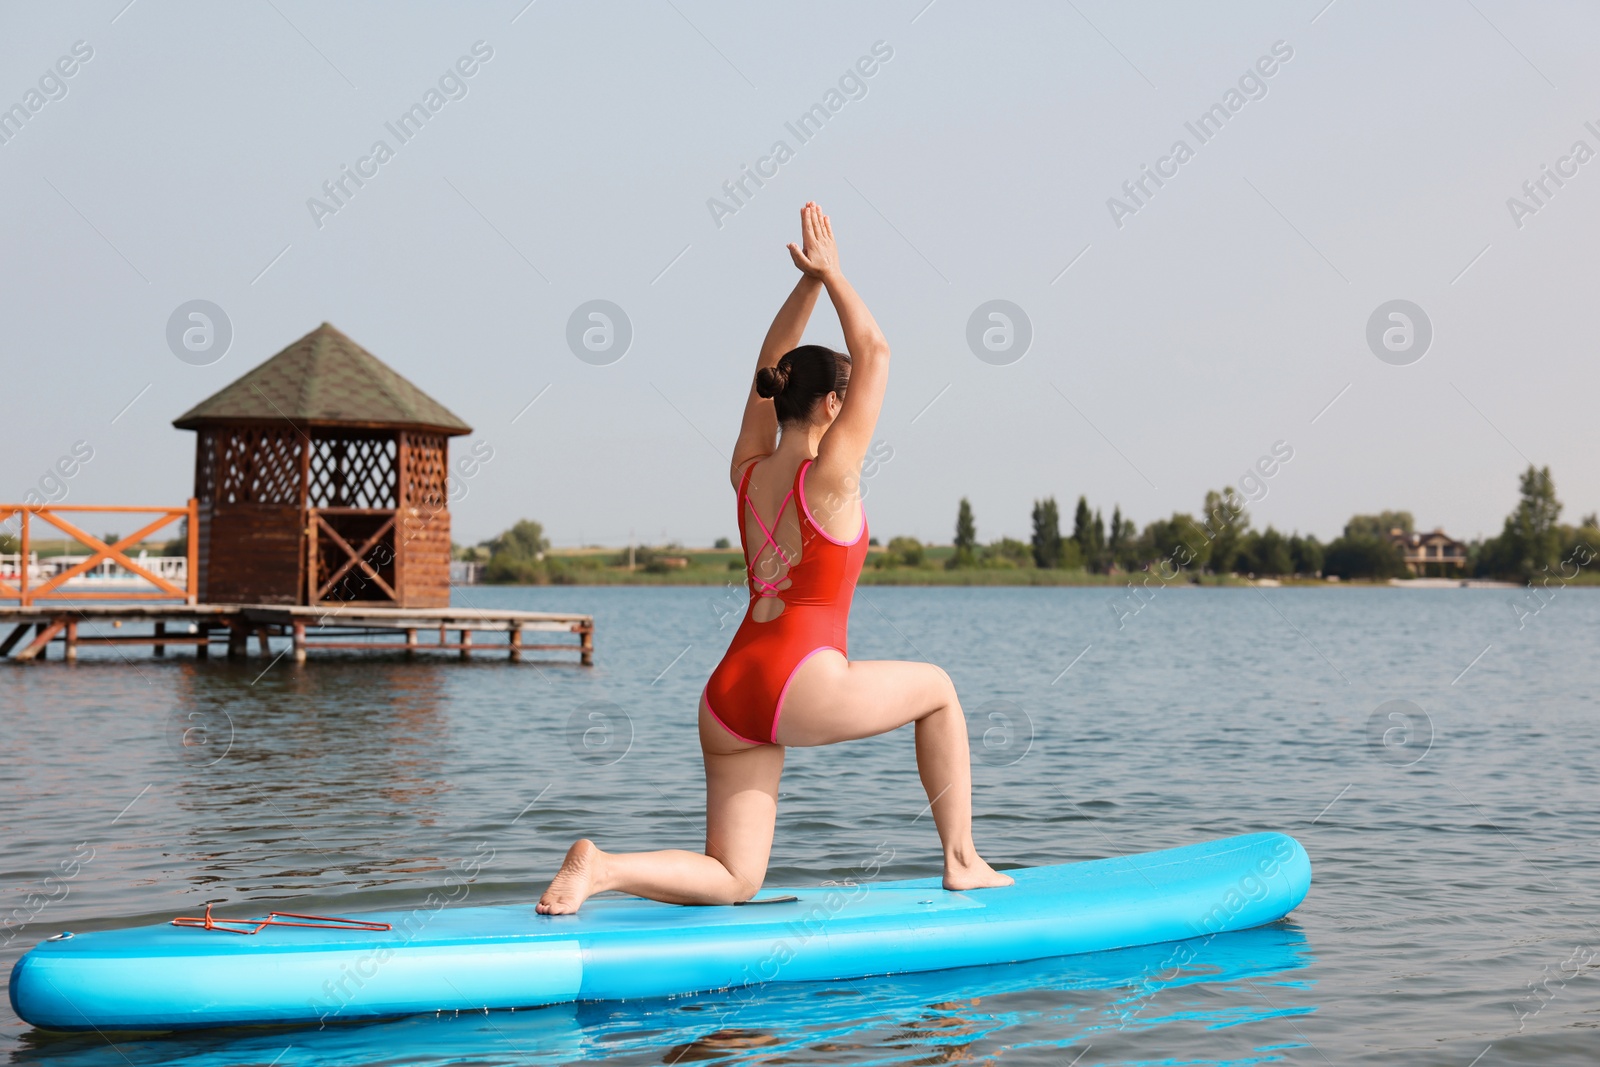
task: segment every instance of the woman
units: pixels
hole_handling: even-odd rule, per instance
[[[971,774],[965,721],[953,684],[942,668],[922,662],[847,661],[846,627],[852,595],[866,552],[866,522],[858,493],[858,475],[879,414],[887,381],[889,348],[876,323],[840,270],[830,221],[813,202],[802,208],[803,245],[787,247],[803,276],[777,315],[763,344],[731,466],[752,597],[745,619],[700,697],[699,730],[707,781],[706,852],[604,853],[586,838],[574,844],[536,909],[545,914],[574,913],[591,894],[610,889],[675,904],[733,904],[750,899],[763,884],[774,833],[779,783],[786,747],[824,745],[881,734],[914,722],[917,763],[943,849],[945,889],[964,890],[1012,884],[978,856],[971,836]],[[823,287],[839,316],[849,355],[815,345],[797,346]]]

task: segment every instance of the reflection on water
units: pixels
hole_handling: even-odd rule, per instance
[[[1202,964],[1170,977],[1171,944],[1016,965],[769,987],[759,999],[738,998],[726,991],[664,1000],[566,1005],[516,1012],[462,1013],[315,1029],[278,1028],[174,1035],[123,1042],[114,1050],[99,1038],[26,1036],[15,1062],[51,1061],[70,1050],[75,1062],[92,1065],[171,1063],[196,1067],[275,1061],[281,1067],[405,1062],[414,1067],[446,1063],[555,1065],[585,1058],[625,1064],[732,1062],[860,1064],[974,1063],[989,1060],[999,1048],[1037,1050],[1031,1059],[1015,1056],[1016,1061],[1067,1064],[1077,1050],[1157,1029],[1204,1039],[1210,1047],[1245,1056],[1252,1042],[1242,1024],[1309,1011],[1307,988],[1291,979],[1313,959],[1300,928],[1289,921],[1192,943]],[[1133,1022],[1124,1008],[1129,989],[1149,1002]],[[1271,1001],[1244,993],[1248,985],[1272,989]]]
[[[327,890],[341,878],[360,886],[382,885],[387,875],[442,871],[449,863],[438,855],[394,854],[394,823],[398,812],[421,827],[437,825],[442,795],[451,789],[441,756],[447,740],[448,721],[437,665],[420,669],[357,663],[341,664],[331,679],[305,670],[270,671],[244,687],[232,671],[218,672],[209,664],[183,664],[175,688],[180,717],[196,743],[178,745],[180,775],[171,783],[196,884],[229,882],[248,871],[255,851],[303,845],[322,861],[297,880],[294,871],[276,871],[273,889]],[[331,810],[341,813],[336,832],[316,830],[320,817]],[[246,881],[236,885],[246,896],[260,888]]]

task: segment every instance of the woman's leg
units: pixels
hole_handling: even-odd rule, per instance
[[[970,889],[1011,884],[1013,879],[992,869],[977,853],[971,833],[971,774],[966,723],[953,684],[945,670],[928,663],[900,661],[849,661],[835,650],[826,650],[803,662],[791,679],[775,733],[781,745],[815,746],[878,735],[915,721],[916,762],[944,851],[944,884],[947,889]]]
[[[772,745],[753,746],[732,737],[700,707],[700,729],[707,784],[705,853],[675,850],[635,853],[605,853],[585,838],[572,846],[561,868],[535,909],[544,914],[574,913],[591,894],[610,889],[675,904],[728,904],[752,898],[764,880],[775,827],[778,786],[783,764],[783,747]]]

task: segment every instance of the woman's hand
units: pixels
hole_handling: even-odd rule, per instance
[[[797,268],[808,277],[826,282],[829,278],[840,274],[838,257],[830,220],[814,202],[808,202],[801,210],[803,242],[802,247],[790,242],[787,247]]]

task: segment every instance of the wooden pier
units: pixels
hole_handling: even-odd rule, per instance
[[[223,646],[229,659],[247,656],[252,637],[260,654],[271,656],[271,638],[287,638],[294,662],[303,663],[311,649],[403,653],[408,659],[425,652],[456,652],[462,660],[477,654],[505,654],[512,663],[530,651],[575,652],[581,665],[592,666],[594,622],[591,615],[509,610],[454,608],[403,608],[355,604],[339,608],[262,604],[78,604],[69,605],[0,606],[0,657],[26,661],[46,659],[52,643],[60,644],[64,660],[76,661],[79,649],[88,646],[150,646],[155,656],[164,656],[170,646],[194,646],[198,658],[207,658],[213,645]],[[527,643],[526,635],[576,634],[576,641]],[[119,632],[129,626],[150,627],[145,633]],[[474,634],[489,634],[493,640],[475,644]]]

